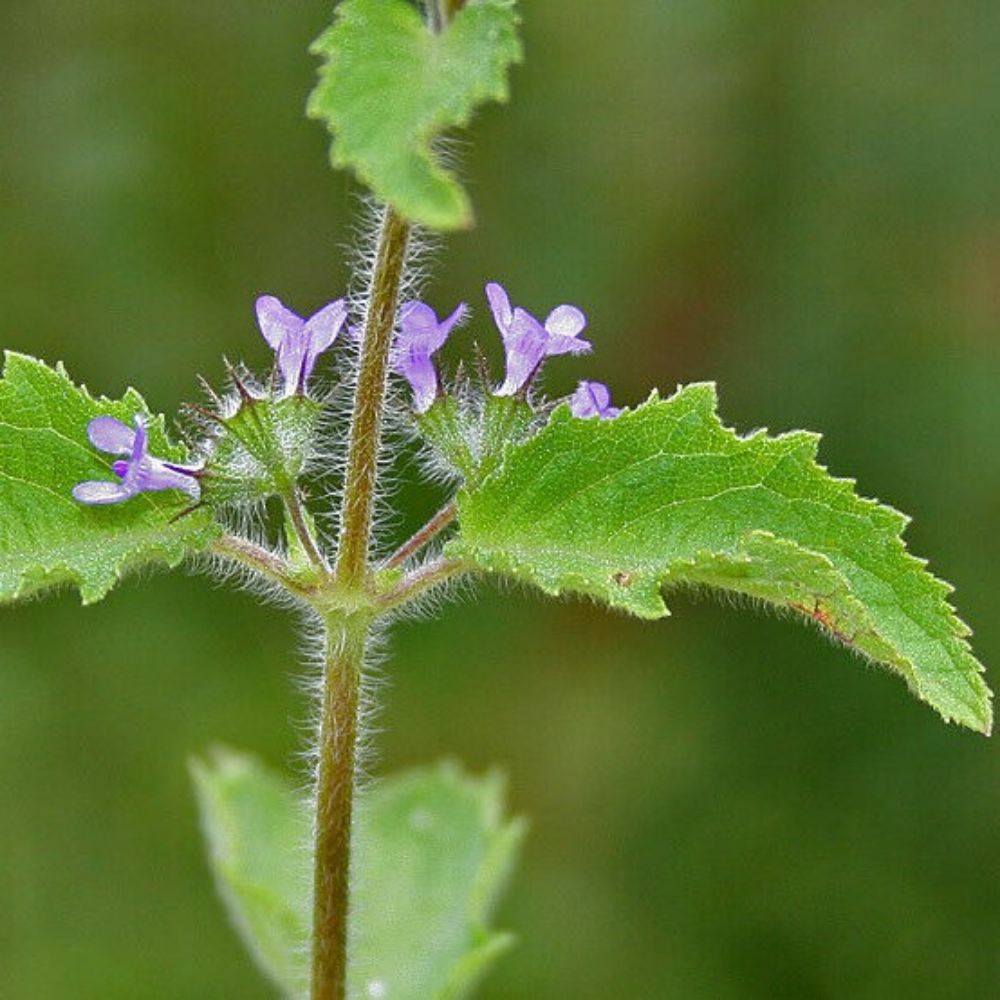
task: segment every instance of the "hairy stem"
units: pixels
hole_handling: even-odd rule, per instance
[[[380,595],[376,607],[378,613],[384,613],[414,600],[427,591],[442,584],[458,575],[470,571],[470,566],[462,560],[442,557],[429,561],[418,567],[404,577],[396,586]]]
[[[348,588],[360,588],[365,582],[370,544],[389,357],[410,228],[391,208],[386,208],[383,220],[367,308],[361,357],[354,399],[341,518],[340,546],[335,575],[338,583]]]
[[[393,553],[384,563],[383,569],[392,569],[401,565],[431,541],[454,520],[457,514],[457,505],[453,500],[443,507],[421,528],[416,532]]]
[[[327,617],[327,651],[324,673],[314,838],[312,1000],[343,1000],[346,996],[350,845],[355,777],[359,698],[364,654],[370,621],[367,613],[342,610]],[[353,404],[341,516],[340,544],[332,582],[342,602],[364,604],[368,587],[369,557],[390,352],[408,243],[409,225],[390,208],[385,209],[365,317],[363,342]]]
[[[213,553],[250,569],[272,582],[280,584],[292,592],[301,596],[311,592],[292,577],[289,567],[283,558],[253,542],[236,535],[226,533],[217,538],[212,544]]]
[[[360,682],[368,625],[367,621],[338,615],[327,624],[324,686],[320,724],[320,738],[315,808],[312,977],[311,1000],[345,1000],[350,847],[355,776]]]

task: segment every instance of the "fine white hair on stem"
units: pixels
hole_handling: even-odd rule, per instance
[[[296,754],[310,794],[314,794],[318,776],[320,740],[318,735],[322,724],[323,691],[328,659],[331,654],[329,644],[331,639],[318,615],[308,612],[303,615],[299,658],[306,668],[299,673],[296,682],[306,701],[305,718],[294,727],[304,735],[303,749]],[[376,626],[370,630],[361,675],[358,710],[358,735],[356,749],[356,787],[363,788],[369,779],[370,768],[375,758],[373,737],[378,734],[377,721],[380,702],[379,695],[389,682],[381,667],[387,652],[384,626]]]
[[[367,318],[366,312],[377,262],[378,241],[386,209],[370,198],[363,198],[352,254],[355,262],[352,282],[348,291],[354,336],[348,334],[342,355],[344,393],[338,398],[339,407],[335,410],[337,426],[344,429],[336,457],[329,456],[335,477],[330,477],[325,495],[330,502],[326,508],[332,512],[323,518],[326,529],[332,535],[339,536],[338,512],[341,506],[347,447],[346,434],[360,370],[360,358]],[[397,379],[390,367],[382,410],[381,437],[376,476],[378,486],[372,508],[371,556],[381,552],[393,518],[388,501],[393,494],[396,483],[396,463],[407,442],[407,435],[401,432],[400,423],[395,417],[406,406]],[[426,274],[426,265],[434,252],[435,242],[416,227],[411,227],[407,243],[406,255],[400,278],[398,301],[402,303],[418,296]]]
[[[218,586],[229,585],[253,595],[264,603],[292,611],[301,611],[304,606],[288,589],[275,581],[267,579],[257,571],[246,565],[217,553],[205,552],[192,557],[189,564],[193,572],[200,572],[206,575]],[[244,532],[241,536],[266,549],[266,541],[259,532]]]
[[[469,600],[475,595],[477,582],[481,578],[473,574],[461,574],[444,581],[427,590],[411,601],[394,609],[386,618],[388,625],[400,621],[423,621],[437,616],[447,604]]]

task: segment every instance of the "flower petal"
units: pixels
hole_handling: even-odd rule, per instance
[[[341,298],[330,303],[311,316],[305,324],[305,332],[308,342],[307,352],[314,359],[318,354],[331,346],[346,321],[348,312],[345,299]]]
[[[148,437],[144,422],[138,414],[135,418],[135,430],[131,455],[129,460],[130,464],[141,462],[148,455]]]
[[[438,338],[433,349],[436,350],[443,345],[447,338],[455,327],[465,320],[468,314],[468,306],[464,303],[460,303],[449,317],[445,319],[439,324],[437,334]]]
[[[414,410],[418,413],[426,412],[437,398],[439,385],[437,371],[429,352],[414,346],[399,353],[395,360],[395,370],[409,381],[414,397]]]
[[[144,474],[144,470],[150,461],[148,454],[148,439],[145,424],[139,414],[135,418],[135,429],[133,449],[126,463],[116,462],[114,466],[115,474],[122,477],[121,487],[133,495],[143,489],[141,482]],[[123,463],[125,467],[124,475],[120,470]]]
[[[544,323],[546,331],[553,335],[568,336],[577,336],[587,326],[587,319],[585,314],[575,306],[565,304],[556,307],[549,315]]]
[[[197,478],[155,458],[150,458],[144,465],[138,478],[138,490],[143,491],[157,491],[171,489],[177,489],[186,493],[196,500],[200,499],[201,489]]]
[[[462,321],[467,313],[467,308],[464,303],[459,305],[449,317],[439,322],[435,311],[423,302],[412,300],[403,304],[400,310],[400,328],[396,343],[397,349],[401,351],[413,347],[418,347],[429,354],[434,353],[444,344],[453,328]]]
[[[503,336],[506,356],[506,370],[505,381],[498,391],[498,395],[514,395],[522,389],[535,373],[547,353],[547,341],[550,339],[541,325],[534,317],[521,308],[515,308],[508,332]]]
[[[72,495],[78,502],[89,505],[101,505],[119,503],[132,497],[136,493],[121,483],[106,481],[84,481],[73,487]]]
[[[91,420],[87,429],[88,438],[94,446],[100,450],[110,454],[127,454],[131,452],[135,441],[136,434],[135,430],[115,418],[108,416],[100,416]]]
[[[580,354],[589,353],[592,349],[592,344],[575,336],[551,335],[547,338],[545,352],[546,356],[552,356],[566,354]]]
[[[485,292],[488,300],[497,326],[501,333],[506,335],[513,318],[513,314],[508,296],[505,289],[497,283],[492,282],[485,285]]]
[[[307,344],[305,332],[301,330],[291,331],[282,341],[276,355],[278,366],[282,376],[284,397],[293,396],[304,383],[306,375],[304,370],[307,353]]]
[[[544,328],[534,316],[522,308],[518,307],[514,309],[508,332],[511,339],[524,340],[529,337],[532,342],[537,341],[542,345],[549,338]]]
[[[601,419],[612,419],[618,416],[621,410],[610,405],[611,398],[609,389],[605,384],[594,381],[581,381],[570,399],[570,410],[574,417],[585,418],[597,417]]]
[[[438,328],[438,319],[432,307],[418,300],[410,300],[402,304],[399,313],[400,336],[408,340],[425,337],[429,338],[436,335]]]
[[[597,410],[600,411],[606,409],[610,403],[610,391],[606,385],[602,383],[593,381],[589,382],[581,383],[581,386],[585,386],[590,395]]]
[[[275,296],[265,295],[256,299],[255,308],[259,328],[264,338],[274,351],[278,351],[285,337],[292,332],[299,332],[305,324],[302,318],[287,308]]]

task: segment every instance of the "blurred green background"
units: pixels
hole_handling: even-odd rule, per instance
[[[606,379],[624,403],[693,378],[719,380],[724,419],[740,428],[821,428],[828,467],[915,516],[909,543],[951,581],[985,662],[1000,660],[1000,621],[995,606],[1000,504],[1000,6],[993,0],[768,3],[761,0],[651,0],[597,5],[535,0],[524,5],[528,63],[514,75],[514,105],[486,110],[461,148],[479,227],[444,243],[426,296],[441,309],[468,298],[478,309],[451,356],[494,336],[482,309],[481,283],[495,277],[536,313],[567,300],[589,311],[595,356],[550,364],[548,388],[564,393],[582,376]],[[1000,766],[996,744],[943,725],[892,677],[859,664],[808,629],[707,601],[674,598],[672,621],[641,625],[578,603],[545,604],[530,593],[487,590],[488,601],[449,607],[438,621],[394,629],[374,772],[454,753],[474,768],[505,764],[513,806],[534,824],[502,921],[523,938],[481,994],[486,1000],[637,997],[731,1000],[775,998],[987,998],[1000,996]],[[62,361],[94,390],[116,394],[133,381],[166,413],[195,396],[194,372],[219,379],[221,352],[262,366],[268,354],[252,323],[252,297],[270,290],[305,312],[342,293],[356,224],[357,190],[326,168],[326,136],[301,113],[315,70],[305,48],[328,19],[330,2],[21,0],[0,9],[0,317],[3,346]],[[0,996],[5,1000],[163,1000],[269,996],[225,922],[203,862],[184,759],[221,740],[294,770],[307,715],[294,621],[197,576],[149,574],[86,611],[71,594],[3,611],[0,635]],[[439,496],[402,487],[398,535],[432,509]]]

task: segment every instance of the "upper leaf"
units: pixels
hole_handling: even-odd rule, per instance
[[[130,388],[120,402],[97,398],[72,383],[60,365],[55,370],[28,356],[7,352],[0,387],[0,602],[15,600],[56,584],[75,583],[85,604],[100,600],[129,568],[155,559],[174,566],[189,552],[206,546],[217,532],[210,513],[202,509],[176,519],[191,503],[181,491],[145,493],[119,505],[91,507],[76,502],[70,492],[82,480],[115,480],[108,458],[89,444],[86,427],[95,416],[109,415],[131,425],[136,414],[146,414],[152,452],[178,463],[187,456],[166,440],[162,417],[152,419],[141,396]]]
[[[433,768],[411,770],[376,785],[361,796],[353,842],[349,995],[357,998],[385,996],[405,1000],[459,1000],[512,941],[511,937],[488,928],[492,907],[508,873],[525,826],[503,818],[503,781],[495,774],[473,779],[447,761]],[[309,969],[310,897],[309,813],[301,797],[287,783],[248,756],[222,750],[208,763],[195,762],[192,767],[215,876],[232,918],[259,965],[288,998],[302,998],[308,994]]]
[[[332,161],[335,167],[348,167],[383,200],[408,219],[439,229],[467,228],[473,220],[469,198],[451,173],[442,167],[433,150],[433,139],[445,130],[467,124],[476,106],[488,100],[506,101],[508,67],[522,58],[514,0],[470,0],[454,17],[441,34],[432,34],[415,8],[404,0],[345,0],[339,6],[334,24],[314,43],[313,52],[326,58],[308,105],[308,115],[324,120],[333,134]]]
[[[918,697],[932,705],[944,717],[988,734],[991,724],[990,694],[966,639],[970,633],[946,600],[951,588],[925,571],[925,562],[909,555],[900,537],[908,518],[891,508],[857,496],[851,480],[833,478],[815,460],[819,437],[802,431],[771,437],[761,430],[742,438],[719,422],[714,386],[700,383],[680,389],[667,401],[653,395],[647,403],[610,421],[576,419],[562,406],[538,435],[509,451],[501,469],[478,487],[465,489],[459,496],[460,533],[450,550],[487,570],[512,574],[554,594],[569,592],[591,595],[641,617],[656,618],[668,613],[660,591],[676,585],[709,585],[757,598],[812,620],[834,639],[901,674]]]

